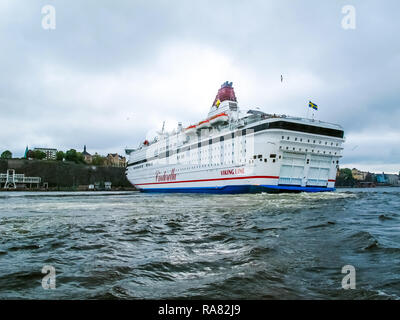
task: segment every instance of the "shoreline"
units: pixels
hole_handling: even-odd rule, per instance
[[[366,189],[383,188],[399,188],[400,186],[400,185],[375,185],[377,186],[369,187],[371,186],[366,187],[352,186],[335,186],[336,189]]]
[[[50,192],[48,193],[57,192],[94,192],[92,193],[101,192],[140,192],[139,190],[133,187],[120,187],[122,188],[117,188],[109,190],[81,190],[78,188],[62,188],[40,189],[2,189],[1,187],[0,192]],[[359,189],[392,188],[400,188],[400,186],[396,186],[392,185],[390,186],[386,186],[364,187],[360,187],[342,186],[334,187],[338,190],[341,189]]]
[[[38,188],[40,189],[0,189],[0,192],[110,192],[131,191],[139,191],[135,188],[131,188],[127,187],[125,188],[117,188],[109,190],[90,190],[84,189],[86,190],[80,190],[77,188],[63,188],[57,189],[59,188],[44,189]]]

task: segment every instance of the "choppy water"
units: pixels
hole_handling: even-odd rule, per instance
[[[0,298],[58,299],[153,298],[270,299],[398,299],[400,295],[400,188],[377,188],[360,190],[343,190],[333,193],[307,194],[201,195],[166,195],[133,193],[0,193]],[[356,268],[356,290],[342,290],[342,266],[351,264]],[[41,283],[43,275],[41,271],[44,265],[52,265],[56,270],[56,290],[43,290]]]

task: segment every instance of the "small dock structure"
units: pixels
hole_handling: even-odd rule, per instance
[[[5,189],[16,189],[19,187],[24,187],[24,188],[29,185],[29,188],[32,188],[32,186],[36,186],[38,189],[41,182],[41,178],[39,177],[27,177],[26,178],[24,174],[16,174],[15,170],[13,169],[8,169],[6,174],[0,174],[0,187],[4,188]]]

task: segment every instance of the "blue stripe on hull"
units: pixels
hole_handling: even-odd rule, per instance
[[[255,193],[266,192],[270,193],[311,192],[325,192],[334,191],[336,188],[310,187],[287,186],[265,185],[232,185],[234,186],[212,187],[196,187],[174,188],[158,188],[140,189],[141,192],[158,193],[197,193],[220,194],[232,194],[251,193]]]

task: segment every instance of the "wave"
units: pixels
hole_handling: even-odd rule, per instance
[[[379,247],[379,243],[377,239],[371,234],[368,232],[364,231],[360,231],[355,233],[349,237],[348,238],[351,244],[355,245],[356,248],[360,250],[371,250],[375,249]]]
[[[328,227],[336,224],[335,222],[329,221],[328,222],[320,224],[313,225],[303,228],[307,230],[307,229],[311,229],[322,228]]]
[[[394,218],[384,214],[381,214],[379,217],[379,219],[383,221],[386,220],[393,220]]]
[[[21,246],[16,246],[8,248],[8,251],[12,251],[27,250],[34,250],[42,248],[38,245],[23,245]]]

